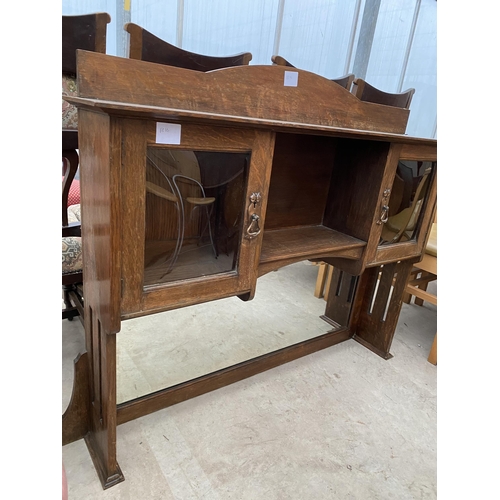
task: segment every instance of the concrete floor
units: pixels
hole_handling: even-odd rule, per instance
[[[103,492],[84,440],[63,446],[62,455],[68,479],[70,499],[181,499],[267,499],[433,499],[437,497],[436,452],[436,389],[437,367],[426,361],[437,327],[437,308],[425,302],[423,307],[404,304],[391,350],[395,358],[385,361],[354,341],[350,340],[229,386],[119,426],[117,432],[117,457],[126,481]],[[231,362],[258,354],[328,331],[328,325],[317,318],[324,310],[324,301],[313,296],[317,268],[307,263],[300,263],[259,278],[255,300],[246,303],[233,299],[124,322],[118,337],[118,387],[121,400],[188,378]],[[72,362],[84,343],[80,321],[63,321],[63,411],[71,396]],[[154,342],[155,359],[137,340],[146,332],[148,345]],[[198,337],[185,335],[179,340],[178,331],[201,333]],[[175,332],[176,336],[166,337],[165,330]],[[155,368],[163,360],[162,369]]]

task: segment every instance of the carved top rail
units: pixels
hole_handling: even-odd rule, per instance
[[[228,122],[238,122],[273,125],[286,124],[307,125],[307,128],[333,128],[393,134],[404,134],[410,110],[364,102],[337,84],[319,75],[307,71],[279,66],[241,66],[211,71],[206,73],[79,50],[77,54],[79,95],[86,100],[71,99],[74,103],[98,106],[97,99],[107,108],[135,112],[149,110],[151,116],[162,114],[157,108],[168,109],[174,119],[174,110],[179,111],[179,116],[198,118],[208,115],[218,116]]]

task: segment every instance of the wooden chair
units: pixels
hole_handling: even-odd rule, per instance
[[[320,261],[311,261],[313,265],[318,266],[318,274],[315,289],[314,296],[318,298],[323,298],[326,302],[328,299],[328,293],[329,291],[333,273],[333,266],[329,265],[324,262]]]
[[[225,56],[221,57],[204,55],[190,52],[175,46],[157,37],[143,28],[133,23],[126,23],[124,29],[130,34],[129,54],[129,58],[155,63],[179,67],[204,72],[234,66],[248,65],[252,57],[252,53],[246,52],[230,56]]]
[[[378,89],[361,78],[356,78],[352,83],[352,87],[351,92],[362,101],[369,102],[402,108],[409,109],[415,90],[413,87],[401,93],[389,93]]]
[[[418,263],[414,264],[403,298],[404,303],[411,304],[412,297],[416,297],[414,301],[416,305],[422,306],[425,301],[437,306],[437,295],[430,294],[427,290],[428,284],[433,281],[437,280],[437,222],[434,222],[431,230],[422,261]],[[432,364],[437,364],[437,335],[436,333],[428,359]]]
[[[68,207],[68,198],[70,190],[79,166],[78,145],[77,111],[75,107],[62,100],[62,154],[63,166],[62,197],[62,276],[63,298],[65,306],[62,312],[62,318],[72,320],[75,315],[83,319],[83,299],[82,290],[83,286],[80,215],[80,206]],[[76,50],[81,49],[98,52],[105,53],[106,49],[106,26],[111,20],[108,13],[94,13],[94,14],[71,16],[62,16],[62,96],[77,94],[76,81]]]
[[[345,89],[350,90],[353,81],[355,77],[355,75],[351,73],[345,75],[331,80],[332,81],[340,85]],[[277,55],[272,55],[271,59],[274,65],[286,66],[288,67],[297,68],[292,64],[281,56]]]

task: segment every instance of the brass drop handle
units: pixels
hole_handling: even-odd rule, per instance
[[[246,231],[248,236],[252,238],[257,236],[261,231],[259,224],[260,217],[256,214],[255,213],[250,216],[250,224]]]
[[[388,205],[383,205],[382,208],[381,214],[379,219],[377,222],[378,225],[382,224],[387,222],[388,219],[389,207]]]
[[[261,230],[259,224],[260,216],[254,210],[260,210],[260,203],[262,198],[260,192],[253,192],[250,196],[250,204],[248,208],[248,211],[250,223],[246,231],[246,236],[249,238],[253,238],[260,234]]]
[[[389,189],[385,189],[383,193],[383,198],[382,203],[383,203],[379,220],[377,222],[378,226],[387,222],[389,217],[389,205],[387,204],[391,190]]]

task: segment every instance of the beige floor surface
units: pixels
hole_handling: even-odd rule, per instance
[[[126,481],[103,491],[83,440],[61,448],[68,481],[70,499],[187,499],[277,499],[433,499],[437,497],[436,453],[437,367],[426,361],[436,330],[437,308],[427,303],[422,307],[404,304],[391,350],[394,358],[385,362],[353,339],[221,389],[119,426],[117,433],[117,457]],[[318,318],[324,310],[324,301],[313,296],[317,268],[307,263],[300,263],[259,278],[255,300],[244,303],[235,298],[124,322],[118,337],[118,395],[123,401],[223,366],[328,331],[329,326]],[[80,322],[63,321],[63,411],[71,398],[72,361],[84,344]]]

